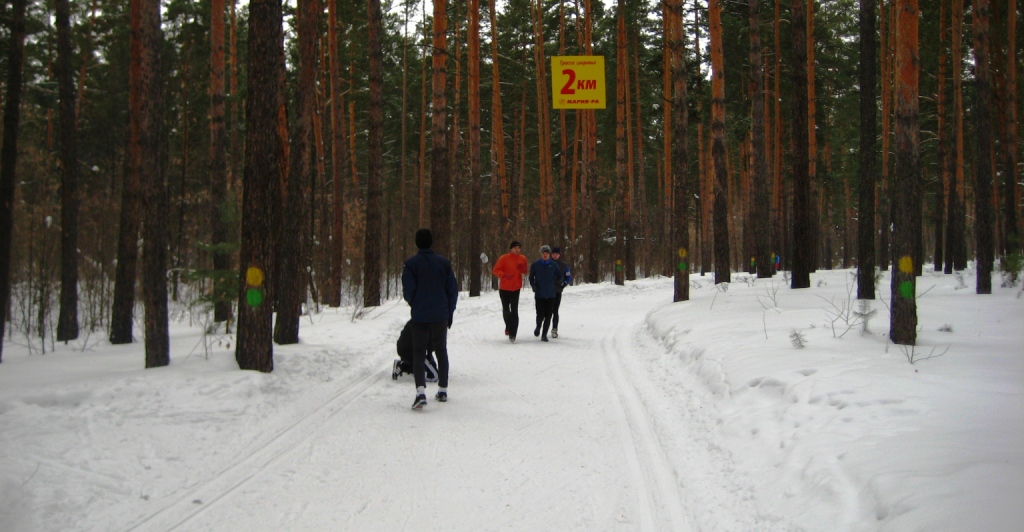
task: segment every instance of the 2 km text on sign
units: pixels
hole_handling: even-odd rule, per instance
[[[604,56],[555,56],[551,58],[553,109],[606,109],[606,90],[604,60]]]

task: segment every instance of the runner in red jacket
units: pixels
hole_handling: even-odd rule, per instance
[[[510,251],[499,258],[492,269],[492,274],[499,278],[499,295],[502,303],[503,317],[506,326],[505,333],[509,338],[510,342],[515,342],[519,323],[518,308],[520,291],[523,285],[523,277],[528,271],[528,263],[526,257],[521,254],[521,244],[517,241],[512,241],[509,247]]]

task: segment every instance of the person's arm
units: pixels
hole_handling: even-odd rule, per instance
[[[414,274],[407,263],[404,268],[402,276],[403,290],[403,297],[411,306],[416,290],[416,280]]]
[[[501,278],[502,274],[501,268],[502,270],[504,256],[501,256],[495,263],[492,269],[492,275]]]
[[[458,295],[458,284],[453,272],[449,266],[446,281],[446,290],[449,306],[448,327],[451,328],[453,321],[454,313],[457,305]]]

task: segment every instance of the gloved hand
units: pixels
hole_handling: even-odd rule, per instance
[[[453,322],[453,316],[450,315],[449,317],[447,326],[449,330],[452,326]]]

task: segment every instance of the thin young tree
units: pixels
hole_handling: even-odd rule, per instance
[[[451,231],[451,182],[449,167],[446,129],[447,105],[446,89],[447,71],[447,0],[438,0],[433,3],[433,38],[432,61],[432,101],[431,143],[431,210],[430,222],[434,237],[433,250],[440,255],[446,256],[450,253]]]
[[[791,132],[793,149],[793,220],[792,269],[791,288],[810,288],[810,274],[813,257],[813,237],[811,229],[811,209],[808,161],[808,128],[807,81],[806,0],[791,0],[791,37],[793,54],[792,67],[793,98],[792,111],[793,115]]]
[[[57,34],[58,40],[57,46],[58,60],[57,68],[59,99],[61,188],[61,281],[60,308],[56,336],[58,341],[67,341],[77,339],[79,335],[78,309],[78,218],[80,199],[78,195],[77,113],[77,93],[73,77],[70,8],[68,0],[55,0]]]
[[[274,326],[274,341],[280,345],[298,343],[302,303],[306,300],[307,237],[306,224],[310,210],[310,184],[313,178],[312,159],[312,125],[316,104],[315,97],[319,34],[318,19],[321,8],[319,0],[300,0],[297,5],[298,43],[299,58],[297,83],[294,104],[294,118],[290,136],[289,165],[283,208],[283,218],[280,223],[285,235],[278,243],[279,249],[278,262],[280,285],[276,287],[279,305]]]
[[[918,35],[919,15],[918,0],[898,0],[896,7],[896,64],[895,141],[896,169],[893,179],[892,211],[893,229],[892,250],[894,258],[891,278],[890,339],[894,344],[915,345],[917,324],[916,277],[917,243],[920,239],[920,172],[919,152],[920,138],[919,109],[919,66]]]
[[[860,60],[858,68],[860,115],[860,136],[858,164],[859,182],[857,263],[858,267],[858,299],[875,299],[875,179],[877,168],[875,151],[877,126],[875,92],[876,35],[875,30],[876,15],[875,0],[860,0],[859,13],[860,41]]]
[[[470,297],[479,296],[481,291],[482,264],[480,257],[482,250],[482,204],[480,149],[481,114],[480,101],[480,55],[479,0],[468,0],[468,28],[467,32],[468,56],[468,83],[469,127],[469,177],[471,181],[469,257],[470,272],[469,293]]]
[[[217,273],[213,278],[214,304],[214,321],[218,323],[231,320],[231,307],[228,283],[225,278],[230,267],[231,250],[227,249],[228,233],[228,222],[226,218],[228,137],[225,127],[225,7],[224,0],[212,0],[210,7],[211,11],[210,36],[211,41],[210,70],[210,145],[209,154],[210,208],[211,251],[213,268]]]
[[[363,306],[370,307],[380,305],[380,285],[382,273],[382,246],[374,244],[382,233],[382,200],[384,175],[383,160],[383,62],[381,10],[380,0],[368,0],[369,80],[369,121],[366,211],[364,245],[363,294]]]
[[[160,54],[162,36],[159,0],[132,0],[130,4],[131,14],[131,63],[129,87],[130,109],[134,111],[130,116],[129,172],[136,175],[132,179],[140,183],[143,209],[143,277],[142,288],[144,308],[145,346],[146,368],[166,366],[169,362],[167,291],[168,196],[161,156],[163,100]]]
[[[24,44],[26,33],[25,17],[27,0],[11,0],[9,16],[9,36],[7,64],[6,90],[3,121],[4,128],[2,144],[0,148],[0,362],[2,358],[3,340],[6,327],[10,296],[11,247],[13,232],[13,208],[17,175],[18,134],[20,119],[21,94],[23,86]]]
[[[767,227],[769,220],[769,180],[766,157],[765,126],[765,109],[763,65],[761,54],[760,25],[760,16],[761,0],[748,0],[748,22],[750,33],[750,44],[749,53],[750,65],[749,78],[751,98],[751,113],[752,129],[751,142],[753,195],[752,218],[757,227]],[[756,230],[753,236],[757,274],[759,278],[771,277],[774,266],[770,258],[771,250],[770,231]]]
[[[282,17],[281,0],[251,0],[248,48],[248,96],[246,100],[246,136],[240,258],[240,284],[236,350],[235,355],[240,369],[273,372],[273,351],[272,330],[273,296],[269,280],[273,279],[274,256],[273,227],[275,223],[274,206],[280,178],[278,123],[279,59],[282,52]]]
[[[976,115],[977,171],[975,182],[975,230],[977,265],[976,294],[992,294],[991,279],[994,256],[992,209],[993,174],[992,163],[993,138],[992,121],[993,98],[989,40],[991,9],[990,0],[975,0],[973,7],[974,50],[977,93]]]
[[[688,123],[686,69],[685,53],[686,49],[685,32],[683,26],[683,0],[671,0],[666,6],[666,16],[669,20],[666,24],[670,34],[669,38],[671,54],[672,96],[671,104],[672,115],[671,145],[673,162],[672,169],[672,187],[671,238],[674,255],[671,259],[675,262],[673,302],[689,301],[689,276],[691,269],[691,261],[688,218],[690,199],[690,183],[688,177]]]
[[[729,214],[728,173],[726,165],[725,138],[725,82],[722,19],[722,0],[710,0],[708,11],[709,17],[712,66],[712,156],[714,168],[714,238],[715,284],[731,281]]]

